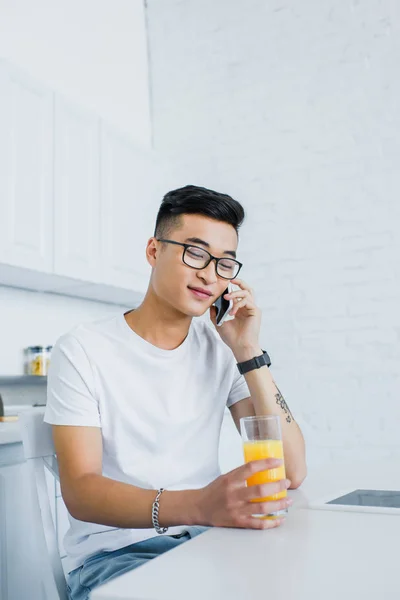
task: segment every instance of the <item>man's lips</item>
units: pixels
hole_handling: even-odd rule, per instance
[[[188,287],[192,293],[196,295],[197,297],[207,299],[211,297],[212,295],[212,293],[202,288],[190,287],[188,285]]]

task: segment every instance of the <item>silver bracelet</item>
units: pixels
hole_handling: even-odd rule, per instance
[[[153,526],[158,534],[162,534],[167,532],[168,531],[168,527],[160,527],[158,519],[159,505],[159,500],[161,495],[164,490],[164,488],[160,488],[154,501],[152,507],[152,522]]]

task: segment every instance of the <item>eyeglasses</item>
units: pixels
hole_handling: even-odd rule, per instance
[[[225,279],[232,279],[236,278],[243,264],[236,260],[229,258],[217,258],[204,249],[200,247],[174,241],[165,239],[157,239],[157,241],[181,246],[184,248],[182,256],[182,261],[188,266],[200,270],[206,268],[211,261],[215,259],[216,265],[216,271],[217,275]]]

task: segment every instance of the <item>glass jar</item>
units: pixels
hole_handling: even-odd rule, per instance
[[[53,346],[52,347],[51,345],[46,347],[46,375],[48,374],[50,363],[51,353]]]
[[[44,346],[31,346],[26,349],[27,359],[27,374],[31,375],[40,376],[45,376],[47,375],[50,362],[50,355],[52,346],[42,347]]]

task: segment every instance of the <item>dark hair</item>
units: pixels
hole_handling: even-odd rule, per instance
[[[154,236],[158,238],[163,238],[167,237],[172,229],[179,226],[179,216],[182,214],[199,214],[216,220],[225,222],[233,226],[237,232],[245,217],[245,213],[241,204],[228,195],[224,194],[202,187],[191,185],[190,185],[168,192],[163,199],[157,215]]]

